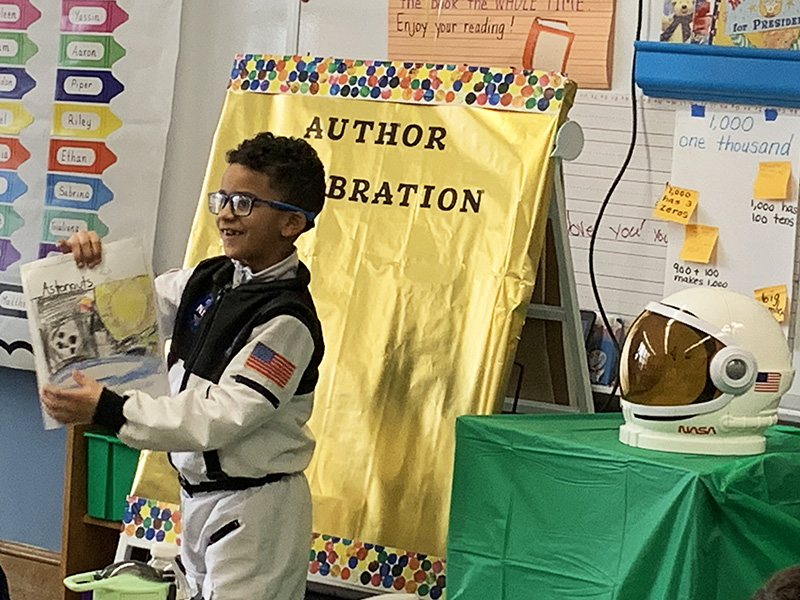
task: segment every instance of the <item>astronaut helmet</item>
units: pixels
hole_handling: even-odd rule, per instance
[[[621,403],[625,424],[620,427],[620,441],[629,445],[659,450],[705,454],[758,454],[765,450],[764,429],[777,421],[777,407],[781,396],[791,385],[794,376],[788,344],[780,326],[767,308],[753,298],[717,288],[690,288],[671,295],[660,302],[649,304],[632,325],[623,346],[620,364]]]

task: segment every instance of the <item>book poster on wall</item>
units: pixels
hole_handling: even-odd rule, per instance
[[[717,9],[717,19],[713,41],[717,45],[732,45],[746,47],[755,47],[800,50],[800,6],[793,2],[778,0],[720,0]]]
[[[152,249],[166,140],[171,110],[180,20],[180,3],[163,0],[5,0],[0,7],[0,366],[29,369],[35,368],[20,279],[20,265],[59,252],[55,243],[79,230],[92,229],[109,241],[134,234],[143,238],[146,251]]]
[[[609,89],[611,80],[614,4],[613,0],[389,0],[388,55],[391,60],[455,64],[462,63],[563,72],[582,88]]]

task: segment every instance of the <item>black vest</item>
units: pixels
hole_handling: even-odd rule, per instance
[[[301,321],[310,332],[315,345],[311,360],[303,374],[296,393],[300,395],[312,392],[319,377],[318,369],[324,350],[321,327],[308,287],[311,275],[305,265],[299,264],[296,278],[265,282],[251,281],[232,288],[231,284],[235,268],[229,257],[221,256],[205,260],[197,265],[184,290],[176,317],[169,359],[170,366],[178,359],[182,359],[187,374],[182,385],[182,390],[190,373],[217,383],[231,360],[246,344],[254,328],[280,315],[290,315]]]

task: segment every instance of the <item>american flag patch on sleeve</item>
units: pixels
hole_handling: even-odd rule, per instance
[[[260,342],[259,341],[245,362],[245,367],[250,369],[258,373],[272,381],[282,388],[287,384],[295,369],[295,365],[286,358]]]
[[[758,372],[754,388],[754,391],[759,392],[776,392],[778,391],[781,379],[781,374],[778,372]]]

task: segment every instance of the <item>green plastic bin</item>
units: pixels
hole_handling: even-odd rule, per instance
[[[130,492],[139,457],[139,450],[128,447],[113,434],[94,431],[84,432],[88,444],[87,511],[88,515],[98,518],[119,521],[123,518],[126,497]]]

